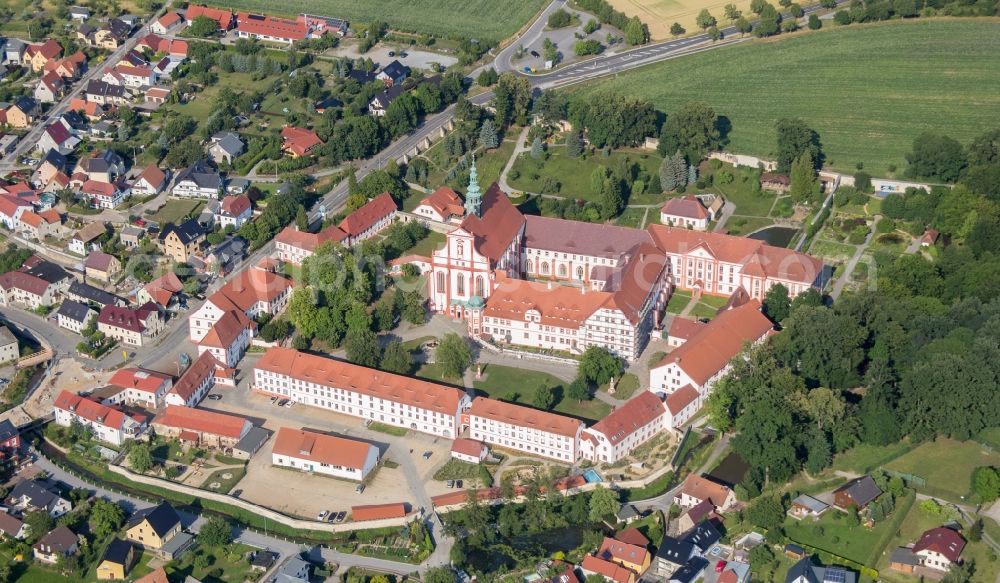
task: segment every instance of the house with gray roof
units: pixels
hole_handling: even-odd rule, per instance
[[[829,508],[828,504],[809,495],[803,494],[793,500],[787,515],[800,520],[808,517],[817,518]]]
[[[211,137],[210,144],[207,150],[208,154],[215,164],[220,164],[224,162],[229,164],[245,150],[245,145],[243,141],[237,133],[229,131],[224,131],[216,134]]]
[[[848,509],[852,505],[860,510],[866,508],[868,504],[877,498],[883,493],[870,475],[865,475],[849,481],[833,491],[834,499],[834,505],[839,508],[844,510]]]
[[[213,169],[205,160],[199,160],[179,173],[171,192],[175,196],[181,197],[213,199],[218,197],[222,187],[222,178],[218,171]]]
[[[856,583],[856,574],[841,566],[832,565],[827,567],[815,565],[810,557],[805,557],[793,566],[786,576],[785,583]]]
[[[87,305],[83,303],[72,300],[65,300],[60,306],[57,312],[57,321],[60,327],[64,328],[78,334],[82,332],[93,319],[97,317],[98,313]]]

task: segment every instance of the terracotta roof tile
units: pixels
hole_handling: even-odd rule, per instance
[[[575,437],[583,425],[579,420],[561,415],[484,397],[478,397],[472,403],[468,414],[486,419],[491,419],[495,421],[538,430],[568,437]]]
[[[694,195],[681,196],[668,199],[661,209],[661,212],[668,215],[681,217],[696,220],[704,220],[709,218],[709,214],[707,210],[698,198]]]
[[[481,216],[469,215],[462,221],[460,228],[474,236],[474,245],[477,251],[484,256],[494,261],[498,261],[511,245],[525,223],[525,218],[520,212],[509,200],[506,195],[495,182],[482,196]]]
[[[667,408],[672,415],[677,415],[693,402],[697,400],[699,396],[698,391],[691,385],[687,384],[667,396],[666,401]]]
[[[207,410],[175,405],[168,405],[165,411],[154,419],[153,424],[180,429],[221,436],[233,439],[240,439],[249,428],[250,422],[242,417]]]
[[[155,371],[141,368],[124,368],[119,370],[108,380],[108,385],[125,389],[129,388],[148,393],[155,393],[166,382],[172,381],[172,376]]]
[[[390,504],[368,505],[353,506],[351,510],[351,516],[354,521],[365,521],[392,518],[401,518],[407,515],[406,503],[388,503]]]
[[[322,141],[314,131],[290,126],[287,126],[281,129],[281,136],[283,141],[282,148],[290,151],[298,156],[302,156],[308,153],[317,146],[323,143]]]
[[[589,430],[605,435],[612,445],[616,445],[636,431],[644,427],[663,415],[665,411],[663,403],[658,396],[649,391],[643,391],[638,395],[631,399],[598,422]]]
[[[679,492],[686,494],[699,501],[709,499],[716,508],[724,505],[731,492],[729,488],[700,476],[691,473],[685,480]]]
[[[314,432],[281,427],[276,435],[272,453],[337,466],[353,469],[363,469],[365,464],[373,449],[377,450],[373,445],[363,442]]]
[[[359,235],[380,221],[393,214],[397,209],[396,203],[388,192],[384,192],[369,201],[364,205],[347,216],[339,225],[340,229],[352,237]]]
[[[447,186],[442,186],[420,201],[420,205],[425,205],[429,206],[442,216],[446,218],[451,215],[458,216],[463,216],[465,212],[462,200],[454,190]]]

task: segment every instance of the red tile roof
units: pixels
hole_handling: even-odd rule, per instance
[[[446,218],[451,215],[462,216],[465,212],[462,200],[454,190],[447,186],[442,186],[420,201],[420,205],[425,205],[429,206],[442,216]]]
[[[728,362],[738,354],[747,342],[754,343],[773,329],[773,323],[760,312],[761,303],[755,299],[740,306],[723,312],[685,343],[664,357],[654,368],[658,368],[675,362],[695,383],[702,385],[726,366]]]
[[[184,430],[236,439],[243,437],[251,424],[248,420],[242,417],[207,410],[175,405],[168,405],[165,412],[155,418],[153,424]]]
[[[292,349],[278,347],[269,349],[258,362],[256,368],[288,376],[304,381],[342,389],[444,414],[450,417],[457,414],[459,404],[465,393],[458,389],[414,378],[366,368],[346,362],[300,352]]]
[[[197,5],[188,5],[186,13],[186,20],[192,22],[199,16],[205,16],[217,21],[220,29],[228,29],[232,23],[233,15],[231,11],[206,7]]]
[[[720,507],[724,505],[731,491],[728,487],[694,474],[690,474],[685,480],[678,494],[683,493],[699,501],[710,500],[715,507]]]
[[[396,203],[388,192],[384,192],[369,201],[364,205],[350,214],[338,225],[342,231],[353,237],[364,232],[380,221],[393,214],[397,209]]]
[[[158,23],[165,28],[169,28],[181,20],[181,16],[175,11],[171,11],[166,13],[157,20]]]
[[[693,319],[680,316],[674,316],[669,329],[668,336],[686,341],[702,330],[707,324],[698,320]]]
[[[486,447],[486,445],[480,441],[464,438],[458,438],[453,441],[451,452],[479,458]]]
[[[221,209],[225,212],[234,217],[238,217],[251,208],[251,200],[245,195],[242,194],[237,196],[228,196],[224,197],[221,203]]]
[[[29,56],[33,56],[35,54],[42,54],[47,59],[52,59],[59,56],[63,50],[62,46],[56,41],[52,39],[48,39],[44,43],[37,45],[29,45],[26,50],[26,52]]]
[[[473,402],[468,414],[475,416],[521,427],[531,428],[541,431],[574,438],[583,424],[579,420],[561,415],[484,397],[478,397]]]
[[[295,41],[305,39],[309,31],[305,22],[301,17],[295,20],[278,18],[270,16],[253,14],[242,12],[237,15],[238,26],[236,30],[252,35],[262,35]]]
[[[951,529],[943,527],[937,527],[924,532],[914,546],[913,550],[914,554],[925,550],[939,553],[952,562],[958,562],[965,545],[965,541],[958,533]]]
[[[691,384],[687,384],[667,396],[666,401],[667,408],[672,415],[677,415],[693,402],[697,400],[699,396],[698,392]]]
[[[406,503],[388,503],[390,504],[368,505],[353,506],[351,510],[351,516],[354,521],[365,521],[392,518],[401,518],[407,516]]]
[[[19,207],[24,207],[31,208],[31,203],[16,196],[0,195],[0,214],[10,217],[14,217]]]
[[[617,583],[628,583],[634,579],[635,574],[630,570],[616,563],[601,559],[592,555],[586,555],[581,564],[581,568],[586,571],[597,573]]]
[[[116,193],[116,186],[110,183],[94,180],[87,180],[81,188],[81,192],[88,195],[96,195],[110,197]]]
[[[668,199],[662,208],[661,212],[668,215],[681,217],[696,220],[702,220],[710,218],[707,210],[698,198],[694,195],[681,196]]]
[[[50,284],[46,281],[36,276],[16,271],[0,274],[0,287],[7,289],[15,288],[29,293],[36,296],[42,296],[46,291]]]
[[[352,469],[363,469],[373,449],[377,453],[377,449],[368,443],[314,432],[283,427],[278,430],[273,447],[272,453]]]
[[[596,554],[597,557],[607,560],[624,562],[642,566],[648,558],[649,552],[645,547],[629,544],[606,536]]]
[[[125,389],[134,389],[139,391],[153,394],[157,392],[163,384],[172,380],[172,376],[155,371],[141,368],[124,368],[119,370],[109,379],[108,385]]]
[[[255,327],[251,320],[241,310],[229,310],[216,322],[205,336],[197,344],[203,346],[227,349],[233,345],[244,331]]]
[[[125,413],[118,409],[65,390],[63,390],[55,400],[54,407],[65,411],[70,411],[84,419],[117,429],[121,429],[126,419]]]
[[[258,302],[269,302],[273,301],[293,285],[292,281],[275,273],[253,267],[249,267],[227,283],[210,297],[209,301],[224,310],[231,304],[245,312]]]
[[[662,416],[665,412],[663,403],[658,396],[649,391],[643,391],[638,395],[631,399],[598,422],[590,430],[605,435],[613,446],[625,439],[630,435]]]
[[[638,529],[633,527],[620,531],[615,535],[615,539],[625,543],[644,548],[646,548],[650,543],[649,539],[644,536]]]
[[[146,328],[144,321],[150,312],[149,310],[128,308],[111,305],[107,305],[102,308],[98,317],[98,324],[103,324],[117,328],[140,333],[144,332]]]
[[[525,218],[520,212],[509,200],[506,194],[495,183],[483,194],[481,208],[481,216],[469,215],[462,221],[460,228],[474,236],[474,246],[479,253],[493,261],[498,261],[511,245],[525,223]]]
[[[311,233],[297,229],[294,225],[286,227],[276,236],[275,241],[297,248],[312,252],[321,244],[329,241],[336,242],[342,242],[348,235],[335,225],[331,225],[318,233]]]
[[[161,567],[148,574],[136,580],[135,583],[169,583],[166,573],[163,567]]]
[[[145,290],[156,303],[161,306],[167,306],[174,295],[182,291],[183,286],[177,275],[171,271],[144,286]]]
[[[207,378],[215,376],[216,369],[221,368],[226,368],[208,351],[204,351],[180,377],[170,390],[168,394],[177,394],[183,401],[187,402],[199,387]]]
[[[322,141],[314,131],[302,128],[287,126],[281,129],[281,136],[283,141],[282,148],[291,152],[298,156],[304,156],[317,146],[323,143]]]

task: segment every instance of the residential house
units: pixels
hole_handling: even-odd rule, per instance
[[[58,100],[62,97],[65,86],[63,78],[54,72],[46,72],[39,80],[35,86],[33,94],[35,100],[41,103],[52,103]]]
[[[69,9],[71,19],[75,21],[84,22],[90,18],[91,13],[90,9],[86,7],[76,6],[71,6]]]
[[[156,105],[165,104],[170,95],[171,90],[165,87],[157,87],[149,87],[144,93],[144,99],[147,103]]]
[[[99,239],[103,236],[107,234],[107,227],[105,223],[98,221],[87,224],[71,238],[67,246],[69,251],[80,256],[87,256],[91,251],[95,251],[100,249],[100,244]]]
[[[87,24],[81,25],[77,33],[77,37],[84,42],[93,47],[114,50],[120,47],[127,39],[133,27],[119,18],[112,18],[99,27],[94,27]]]
[[[124,299],[111,293],[83,282],[73,281],[69,286],[65,294],[67,298],[89,305],[102,307],[107,306],[124,306],[126,303]]]
[[[183,291],[183,284],[175,273],[171,271],[147,284],[137,292],[136,300],[140,303],[152,302],[163,308],[169,307],[176,295]]]
[[[0,123],[5,123],[12,128],[17,129],[25,129],[33,124],[39,112],[39,107],[37,101],[30,97],[22,97],[17,99],[14,103],[10,104],[0,112]]]
[[[238,229],[252,217],[252,206],[249,197],[243,194],[236,196],[227,196],[222,199],[217,216],[218,223],[223,230],[228,226]]]
[[[938,230],[931,228],[927,228],[923,233],[920,238],[920,246],[925,248],[933,246],[937,240],[940,234]]]
[[[159,567],[148,574],[136,580],[134,583],[170,583],[170,582],[163,567]],[[184,583],[193,583],[189,580],[194,578],[189,576],[187,581],[186,579]]]
[[[810,518],[817,519],[829,508],[828,504],[813,497],[806,494],[801,494],[792,501],[791,506],[788,511],[788,515],[797,519]]]
[[[72,98],[68,107],[68,111],[82,114],[88,120],[92,122],[100,120],[104,114],[104,108],[99,104],[94,101],[91,101],[84,98]]]
[[[87,258],[84,263],[85,273],[85,277],[106,283],[110,282],[121,272],[122,268],[121,262],[114,256],[103,252],[92,252]]]
[[[29,530],[21,520],[7,512],[0,512],[0,534],[9,539],[16,540],[21,540],[27,535]]]
[[[44,563],[55,564],[60,562],[61,558],[77,554],[79,546],[78,536],[66,526],[58,526],[38,541],[32,548],[34,559]]]
[[[856,573],[836,564],[826,567],[818,566],[813,563],[811,557],[804,557],[790,568],[785,579],[785,583],[856,583]]]
[[[865,509],[868,505],[882,494],[881,490],[870,475],[865,475],[851,480],[834,490],[834,505],[842,510],[846,510],[852,506],[859,510]]]
[[[604,577],[605,581],[612,583],[635,583],[637,579],[635,572],[617,563],[599,558],[593,555],[584,555],[583,560],[580,565],[582,572],[587,575],[598,575]]]
[[[0,195],[0,222],[8,229],[12,231],[16,231],[20,223],[20,219],[23,213],[29,211],[33,208],[30,202],[19,197],[6,195]]]
[[[173,196],[205,198],[212,199],[217,198],[222,187],[222,180],[220,174],[208,166],[204,160],[199,160],[178,174],[172,190]]]
[[[162,502],[158,505],[135,512],[126,524],[126,539],[146,550],[156,551],[168,546],[175,538],[182,534],[182,525],[180,517],[174,508],[167,502]]]
[[[787,194],[790,189],[790,179],[786,175],[771,173],[762,173],[760,180],[761,189],[781,194]]]
[[[687,532],[703,521],[708,520],[717,523],[722,520],[715,512],[715,507],[710,498],[705,500],[689,508],[678,517],[677,525],[680,532]]]
[[[86,181],[82,186],[79,194],[95,208],[108,209],[113,209],[117,207],[127,198],[130,193],[128,185],[121,180],[114,182],[105,182],[91,179]]]
[[[9,363],[18,359],[20,355],[19,347],[19,343],[17,339],[6,326],[0,324],[0,364]]]
[[[3,47],[3,54],[5,62],[15,65],[20,65],[24,64],[24,57],[27,46],[25,42],[15,38],[8,38]]]
[[[457,193],[448,186],[441,186],[430,195],[421,200],[419,204],[412,212],[416,215],[438,222],[450,222],[454,220],[461,220],[465,213],[463,202]]]
[[[309,583],[312,566],[297,556],[290,556],[279,568],[275,580],[276,583]]]
[[[368,107],[369,113],[374,117],[383,117],[392,102],[407,90],[401,85],[393,85],[377,93],[371,100]]]
[[[86,101],[105,106],[116,105],[127,105],[131,99],[124,86],[108,83],[100,79],[90,79],[84,91],[86,99]],[[88,117],[91,116],[91,111],[86,111]]]
[[[64,300],[57,311],[57,321],[60,327],[64,328],[73,332],[79,334],[90,324],[93,319],[97,317],[97,312],[85,304],[71,300]]]
[[[233,370],[224,366],[209,352],[204,352],[194,362],[180,377],[174,385],[168,392],[164,400],[167,405],[174,405],[192,407],[196,406],[216,383],[233,384]]]
[[[173,386],[173,379],[170,375],[147,369],[130,367],[119,369],[108,381],[108,386],[121,389],[114,401],[132,405],[137,404],[149,409],[155,409],[161,406],[166,395]]]
[[[644,547],[623,542],[606,536],[595,555],[599,558],[616,563],[634,572],[640,577],[649,568],[651,559],[649,551]]]
[[[235,24],[235,16],[231,11],[227,10],[206,7],[204,6],[189,4],[186,10],[185,15],[186,23],[189,27],[197,17],[202,16],[215,20],[218,24],[218,30],[226,31],[232,28]]]
[[[121,230],[119,234],[119,239],[122,245],[130,249],[137,249],[139,246],[142,239],[145,235],[145,230],[135,226],[129,225],[125,225]]]
[[[701,476],[692,474],[687,477],[679,490],[674,496],[674,504],[684,508],[688,508],[696,505],[708,499],[717,511],[723,512],[733,507],[736,503],[735,493],[728,487]]]
[[[373,236],[389,226],[394,218],[397,211],[396,203],[387,191],[372,199],[343,219],[339,226],[340,230],[346,234],[345,245],[352,246]]]
[[[74,80],[79,77],[83,70],[87,60],[86,56],[82,51],[78,51],[67,57],[48,61],[43,68],[44,71],[54,73],[63,79],[68,82]]]
[[[282,128],[281,132],[282,144],[281,149],[294,158],[309,155],[313,149],[322,144],[322,141],[314,131],[307,129],[287,126]]]
[[[96,575],[98,580],[123,580],[127,577],[136,559],[135,548],[130,542],[116,538],[106,547],[96,567]]]
[[[54,151],[63,156],[70,154],[80,142],[79,138],[73,134],[67,126],[59,122],[54,122],[46,127],[45,131],[41,135],[35,149],[44,154]],[[68,171],[67,162],[63,159],[56,170],[63,172]]]
[[[382,81],[389,87],[400,85],[410,75],[410,68],[404,65],[397,60],[394,60],[377,73],[376,78]]]
[[[483,443],[475,440],[464,438],[458,438],[454,440],[450,451],[451,457],[467,463],[478,464],[485,460],[489,453],[489,448]]]
[[[124,159],[112,149],[105,149],[80,159],[73,171],[74,174],[79,173],[86,174],[88,179],[107,183],[112,183],[125,174],[126,168]]]
[[[686,195],[668,199],[660,211],[660,220],[661,224],[701,231],[706,231],[711,217],[708,210],[696,195]]]
[[[55,303],[59,292],[57,286],[36,275],[20,271],[0,274],[0,305],[9,306],[16,304],[24,306],[29,309],[33,310],[43,307],[51,306]]]
[[[708,521],[702,521],[694,528],[677,537],[665,534],[657,549],[656,554],[651,564],[652,572],[657,578],[663,578],[669,581],[681,581],[690,582],[708,565],[704,557],[708,552],[721,538],[719,531]]]
[[[135,346],[141,346],[162,331],[164,324],[156,304],[148,303],[135,309],[112,306],[105,306],[100,312],[98,318],[98,330],[124,344]]]
[[[153,420],[152,427],[156,435],[169,439],[179,439],[183,444],[198,447],[207,447],[224,450],[234,447],[254,427],[250,421],[243,417],[190,407],[168,404],[165,411]]]
[[[242,358],[250,345],[256,329],[256,324],[239,309],[230,309],[223,314],[197,343],[199,355],[207,352],[212,354],[219,362],[228,367],[234,367]]]
[[[961,555],[966,542],[958,532],[946,527],[937,527],[925,531],[913,546],[912,551],[918,558],[922,566],[939,571],[947,572],[953,565],[961,563]]]
[[[292,44],[305,39],[310,35],[311,29],[307,20],[304,16],[300,16],[296,19],[287,19],[264,15],[253,14],[242,12],[237,14],[237,33],[240,38],[253,38],[269,42]]]
[[[585,429],[581,442],[582,456],[596,463],[614,463],[628,455],[632,450],[655,436],[666,428],[666,410],[662,399],[652,392],[644,391],[612,412],[592,427]]]
[[[97,401],[63,389],[54,402],[55,423],[65,427],[77,424],[89,428],[97,439],[118,446],[123,445],[127,440],[135,439],[145,430],[147,423],[145,416],[125,413],[117,407],[103,404]]]
[[[245,145],[239,134],[231,131],[224,131],[215,134],[211,137],[209,146],[207,150],[208,155],[217,165],[223,163],[232,164],[233,160],[245,151]]]
[[[150,25],[151,32],[162,35],[168,33],[183,24],[183,19],[177,11],[169,11],[163,15]]]
[[[55,39],[49,39],[40,44],[32,44],[28,45],[25,51],[24,56],[25,63],[36,73],[42,71],[46,63],[50,61],[59,58],[62,54],[63,48]]]
[[[677,315],[673,318],[667,333],[667,343],[669,347],[674,348],[679,347],[697,334],[701,329],[705,327],[706,323],[696,319]]]
[[[167,183],[167,177],[166,173],[154,164],[150,164],[133,180],[131,187],[132,195],[145,196],[151,196],[156,195],[163,191]]]
[[[319,245],[326,242],[342,242],[347,236],[337,225],[331,225],[316,234],[299,230],[294,224],[282,229],[275,238],[275,254],[278,259],[284,262],[299,265],[307,258],[311,256]]]
[[[185,263],[192,259],[204,246],[206,233],[204,228],[200,225],[196,219],[190,219],[179,225],[168,224],[160,231],[158,242],[164,253],[179,263]]]
[[[73,509],[70,501],[63,498],[58,494],[53,485],[39,480],[22,480],[15,485],[7,499],[8,505],[24,512],[37,511],[45,511],[55,519]]]
[[[58,212],[53,209],[40,212],[26,211],[22,213],[19,221],[18,230],[25,238],[40,241],[44,241],[45,237],[56,236],[61,232],[61,218]]]
[[[240,312],[253,321],[262,313],[274,317],[284,309],[289,301],[293,285],[290,280],[271,271],[255,266],[246,269],[210,296],[203,306],[189,317],[190,337],[192,341],[199,342],[208,335],[213,326],[228,312]]]
[[[279,466],[293,468],[308,472],[330,475],[335,477],[359,481],[364,480],[379,462],[379,449],[369,443],[315,432],[282,427],[278,430],[272,450],[272,464]]]
[[[101,79],[106,82],[115,85],[122,85],[129,88],[141,88],[153,86],[156,82],[156,74],[153,68],[148,66],[134,66],[123,63],[119,63],[113,69],[107,70]]]

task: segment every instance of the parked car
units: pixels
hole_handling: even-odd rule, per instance
[[[424,459],[428,459],[432,456],[432,452],[430,451],[425,451],[422,455],[422,456]]]
[[[279,399],[275,396],[272,396],[270,399],[270,403],[273,404],[275,404],[278,400]]]
[[[317,520],[322,521],[324,521],[330,513],[328,510],[324,510],[318,514],[317,519]]]
[[[342,522],[346,519],[347,513],[346,511],[342,511],[337,513],[334,519],[335,522]]]
[[[388,56],[391,57],[395,57],[396,54],[395,51],[391,51],[391,49],[388,53]]]
[[[222,395],[216,394],[211,394],[207,396],[208,399],[213,400],[220,400],[223,398]]]
[[[716,563],[715,568],[715,572],[718,573],[722,573],[725,568],[727,564],[728,563],[724,560],[720,560]]]
[[[358,484],[355,489],[355,494],[360,494],[364,492],[365,486],[364,484]]]
[[[536,51],[531,49],[530,54],[532,57],[536,58],[540,57],[540,54]]]
[[[285,399],[281,399],[277,401],[277,405],[280,407],[286,406],[289,401]]]
[[[295,403],[295,401],[293,400],[287,400],[284,406],[288,408],[291,408]]]
[[[456,480],[455,487],[460,489],[461,488],[463,487],[463,481],[461,480]]]
[[[455,481],[453,480],[447,480],[446,483],[446,487],[449,488],[449,489],[454,487],[455,483]]]

